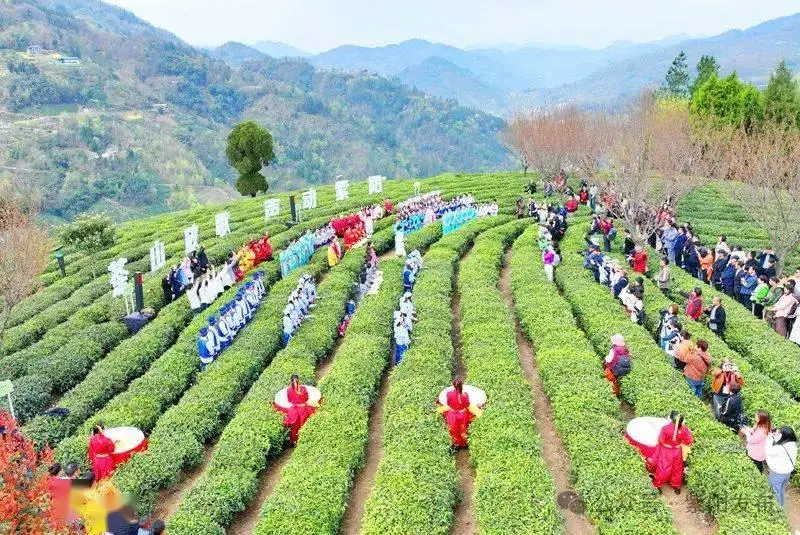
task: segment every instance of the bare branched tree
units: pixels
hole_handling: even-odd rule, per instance
[[[31,199],[18,197],[8,188],[0,188],[0,355],[3,349],[3,334],[12,309],[35,289],[38,278],[45,268],[48,260],[48,235],[36,225],[36,203]]]
[[[533,139],[532,131],[533,121],[533,116],[527,113],[517,112],[508,119],[506,127],[501,135],[501,139],[506,146],[523,168],[523,174],[526,175],[528,170],[531,166],[533,158],[533,147],[532,143]]]
[[[612,121],[608,115],[600,112],[587,112],[583,113],[574,113],[571,119],[573,126],[573,134],[569,159],[571,164],[581,172],[584,177],[591,181],[597,178],[598,174],[602,168],[610,146],[612,131]]]
[[[781,272],[787,258],[800,244],[800,132],[777,125],[768,124],[750,133],[740,129],[731,138],[728,154],[732,176],[741,181],[741,206],[767,233],[772,248],[778,257],[777,271]]]
[[[551,107],[543,110],[533,116],[531,132],[533,149],[532,158],[532,167],[539,173],[543,180],[552,180],[570,161],[570,157],[573,151],[574,141],[578,127],[577,119],[581,114],[576,108]]]
[[[647,93],[641,97],[630,110],[611,119],[608,150],[610,170],[605,181],[606,193],[612,200],[616,217],[620,218],[636,243],[644,243],[660,226],[659,211],[663,209],[674,209],[683,197],[699,186],[704,179],[696,174],[699,168],[701,146],[694,137],[688,110],[683,103],[656,101]]]

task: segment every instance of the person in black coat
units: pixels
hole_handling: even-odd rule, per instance
[[[629,230],[625,230],[625,234],[623,250],[623,254],[626,256],[631,256],[634,254],[636,245],[633,239],[632,240],[631,234]]]
[[[715,415],[719,421],[734,431],[738,431],[744,423],[743,407],[740,392],[740,387],[737,383],[730,386],[730,395],[720,404],[716,408]]]
[[[778,258],[772,249],[765,249],[758,255],[757,260],[763,274],[772,277],[776,275],[776,265]]]
[[[628,286],[628,282],[627,276],[623,273],[617,282],[617,283],[612,286],[612,293],[614,298],[618,298],[620,293],[624,288]]]
[[[716,289],[721,290],[723,286],[721,278],[722,273],[724,272],[727,266],[728,262],[728,256],[723,252],[719,252],[713,266],[712,279],[711,283]]]
[[[206,273],[209,263],[209,261],[206,253],[204,247],[200,247],[200,248],[197,254],[197,258],[199,267],[202,273]]]
[[[751,251],[747,256],[747,258],[744,264],[745,271],[749,270],[750,266],[754,268],[758,277],[763,273],[762,267],[756,257],[757,255],[756,251]]]
[[[723,334],[726,322],[726,311],[722,306],[720,297],[716,296],[712,300],[712,306],[706,309],[705,311],[708,316],[708,325],[710,330],[720,337]]]
[[[172,269],[161,279],[161,285],[165,303],[169,303],[173,301],[172,284]]]

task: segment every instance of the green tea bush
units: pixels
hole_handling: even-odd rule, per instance
[[[769,486],[745,454],[740,440],[714,418],[706,406],[686,388],[682,374],[673,368],[648,331],[632,322],[607,289],[595,282],[589,271],[584,269],[574,253],[583,248],[582,234],[572,227],[562,242],[564,263],[556,269],[556,280],[598,355],[605,355],[610,345],[610,337],[618,332],[623,335],[632,354],[633,371],[621,380],[622,395],[635,409],[637,415],[665,415],[672,409],[680,411],[684,416],[695,437],[687,481],[688,488],[697,499],[701,507],[716,518],[722,533],[762,533],[767,525],[769,533],[783,533],[787,531],[786,517],[776,502]],[[746,526],[751,527],[743,531],[736,530]]]
[[[206,472],[185,497],[182,506],[190,507],[194,500],[200,500],[204,505],[199,509],[219,523],[231,518],[250,483],[257,480],[258,471],[246,478],[244,468],[254,460],[265,461],[256,452],[270,444],[269,435],[263,433],[268,422],[276,420],[283,438],[282,418],[270,408],[275,392],[287,384],[290,374],[281,364],[291,354],[297,362],[297,372],[304,381],[313,378],[313,364],[324,356],[327,343],[333,345],[346,302],[353,290],[353,283],[364,261],[364,248],[349,252],[319,285],[317,294],[322,297],[313,311],[313,318],[306,319],[285,349],[280,350],[281,320],[286,300],[303,271],[318,276],[326,271],[325,250],[318,252],[309,268],[297,270],[279,283],[261,307],[249,331],[240,342],[239,338],[207,372],[200,375],[197,384],[184,395],[180,402],[160,418],[151,436],[151,447],[121,468],[114,480],[120,488],[137,493],[145,506],[152,503],[158,490],[175,482],[185,467],[196,464],[199,459],[173,455],[171,443],[177,430],[182,441],[188,441],[187,449],[201,451],[206,441],[217,433],[221,424],[236,408],[234,417],[226,426]],[[214,484],[214,490],[209,496],[204,483],[220,465],[239,474],[237,488],[221,489]],[[268,378],[281,385],[269,397],[261,387]],[[238,367],[239,373],[221,372],[232,365]],[[151,477],[153,469],[159,470],[159,477]],[[302,357],[308,361],[307,366],[300,366]],[[246,393],[246,397],[236,409],[237,402]],[[247,360],[237,365],[228,362]],[[268,365],[267,371],[259,374]]]
[[[262,509],[255,533],[286,533],[290,530],[296,533],[337,533],[346,505],[348,493],[358,469],[363,463],[369,438],[369,410],[376,396],[381,377],[388,364],[392,345],[392,314],[403,291],[402,280],[403,263],[400,259],[382,261],[379,268],[383,273],[383,282],[377,295],[367,297],[359,304],[341,345],[337,349],[331,366],[319,385],[324,397],[324,405],[303,427],[300,440],[289,461],[283,468],[280,481]]]
[[[47,407],[53,394],[61,393],[72,387],[86,375],[93,364],[102,358],[108,351],[128,335],[127,330],[121,323],[109,322],[86,328],[57,351],[39,360],[33,361],[29,367],[29,374],[14,380],[13,402],[18,422],[24,423]]]
[[[224,431],[215,449],[207,470],[187,496],[170,524],[170,529],[188,533],[207,523],[226,526],[254,495],[248,489],[257,487],[258,478],[268,455],[273,455],[282,449],[286,434],[279,413],[264,414],[263,399],[272,400],[276,392],[287,385],[291,373],[297,373],[303,382],[313,382],[315,365],[331,351],[336,341],[336,332],[344,314],[344,304],[353,293],[353,281],[364,262],[364,249],[357,249],[347,254],[345,258],[320,286],[319,293],[325,296],[313,311],[314,318],[308,325],[304,324],[286,348],[278,353],[272,363],[260,376],[236,410],[235,415]],[[412,234],[406,243],[413,248],[423,247],[441,235],[441,224],[436,224]],[[219,497],[216,482],[219,472],[233,469],[239,476],[240,486],[227,495]],[[393,235],[392,228],[376,233],[376,241],[389,245],[385,235]],[[280,314],[273,322],[279,326]],[[248,453],[242,456],[242,449]]]
[[[347,498],[354,478],[365,457],[368,440],[369,408],[374,399],[380,378],[390,356],[391,344],[392,314],[402,290],[401,278],[402,264],[391,261],[382,264],[387,295],[382,287],[379,296],[382,300],[368,301],[363,305],[363,312],[356,315],[328,373],[320,385],[326,397],[325,410],[310,420],[303,432],[303,441],[297,446],[289,463],[284,467],[281,481],[263,507],[256,533],[285,533],[288,525],[298,533],[337,533],[346,508]],[[463,233],[456,233],[442,239],[433,247],[438,248],[443,242],[454,247],[459,243],[468,243],[475,230],[470,229]],[[305,485],[304,480],[331,481],[323,488]]]
[[[510,219],[500,216],[473,221],[458,231],[439,240],[428,252],[414,289],[414,299],[419,317],[412,334],[412,345],[405,354],[402,363],[391,371],[385,409],[383,455],[377,471],[375,483],[365,507],[362,529],[364,534],[405,533],[443,534],[448,532],[452,519],[452,509],[458,498],[456,469],[450,450],[450,439],[442,420],[435,410],[438,393],[452,380],[453,359],[451,299],[457,261],[467,250],[478,234]]]
[[[513,318],[497,286],[505,248],[530,224],[528,220],[513,222],[491,230],[478,237],[472,250],[461,264],[458,280],[462,314],[461,343],[467,382],[486,391],[488,404],[482,417],[476,419],[470,428],[469,441],[470,460],[475,466],[475,499],[479,533],[556,533],[564,531],[555,500],[556,490],[551,475],[541,455],[541,438],[537,433],[532,411],[533,395],[521,368]]]
[[[609,390],[606,380],[599,372],[599,359],[585,335],[577,326],[569,304],[546,279],[539,249],[535,246],[539,228],[531,227],[515,241],[511,263],[511,274],[516,313],[523,331],[534,346],[536,363],[545,393],[549,399],[556,427],[569,456],[574,485],[586,505],[586,514],[601,534],[675,534],[671,511],[657,496],[647,475],[642,456],[623,440],[624,424],[618,401]]]

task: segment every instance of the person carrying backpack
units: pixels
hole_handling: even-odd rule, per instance
[[[611,384],[615,396],[620,397],[619,379],[631,372],[631,360],[630,353],[625,344],[624,337],[620,334],[616,334],[611,337],[612,347],[604,360],[604,374]]]

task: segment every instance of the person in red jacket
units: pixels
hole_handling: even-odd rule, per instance
[[[701,317],[703,310],[702,290],[697,286],[691,293],[688,300],[685,313],[686,315],[696,321]]]
[[[632,261],[632,266],[634,271],[640,273],[645,274],[647,270],[648,255],[642,246],[636,246]]]
[[[266,233],[258,240],[257,245],[255,250],[257,255],[257,263],[259,263],[271,260],[273,254],[271,245],[269,241],[269,235],[270,234]]]
[[[588,190],[585,186],[581,186],[581,188],[579,192],[579,197],[580,203],[584,205],[588,204],[589,196]]]
[[[565,206],[566,209],[568,213],[573,213],[577,211],[578,207],[578,202],[575,198],[574,196],[570,196],[570,198],[566,201]]]
[[[292,407],[285,411],[284,426],[288,428],[290,432],[290,440],[292,444],[296,444],[299,437],[299,431],[305,423],[316,411],[317,407],[317,403],[310,400],[307,388],[299,382],[299,376],[295,374],[290,377],[290,385],[287,392],[287,398]]]

